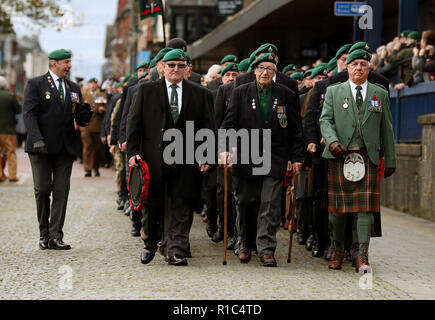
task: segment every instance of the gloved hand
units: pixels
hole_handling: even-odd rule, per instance
[[[46,144],[45,145],[44,141],[41,140],[36,142],[33,145],[33,149],[34,153],[41,154],[48,154],[48,152]]]
[[[335,158],[341,158],[346,151],[347,150],[346,147],[339,142],[338,141],[334,141],[336,142],[331,143],[329,147],[330,151]]]

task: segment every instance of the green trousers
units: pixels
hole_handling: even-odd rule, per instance
[[[374,222],[374,218],[373,213],[359,212],[357,215],[357,227],[358,241],[360,245],[360,251],[361,253],[362,244],[369,244],[371,235],[372,226]],[[333,237],[336,248],[344,248],[345,229],[347,217],[347,214],[339,216],[335,216],[333,213],[329,213],[329,220],[332,225]]]

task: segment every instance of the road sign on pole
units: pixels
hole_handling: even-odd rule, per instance
[[[359,2],[339,1],[341,2],[337,1],[334,4],[334,12],[335,16],[360,16],[364,15],[364,11],[361,12],[359,11],[360,7],[367,5],[365,2]]]

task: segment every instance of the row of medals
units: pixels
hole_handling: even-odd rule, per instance
[[[286,128],[288,123],[287,120],[286,114],[284,113],[278,113],[277,117],[278,116],[281,127]],[[252,109],[256,110],[256,104],[255,99],[252,99]],[[276,109],[278,103],[278,99],[276,99],[274,100],[273,109]]]

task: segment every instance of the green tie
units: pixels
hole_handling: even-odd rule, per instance
[[[59,89],[60,96],[62,103],[63,105],[64,103],[64,93],[62,83],[62,79],[60,78],[58,78],[59,86],[58,91]]]
[[[179,114],[178,111],[178,96],[176,88],[179,86],[175,84],[172,84],[170,87],[172,88],[170,105],[171,109],[171,113],[173,118],[174,123],[176,123],[178,119]]]
[[[363,103],[363,98],[361,92],[362,88],[361,86],[357,86],[356,88],[357,92],[356,97],[356,102],[358,109],[360,109]]]

